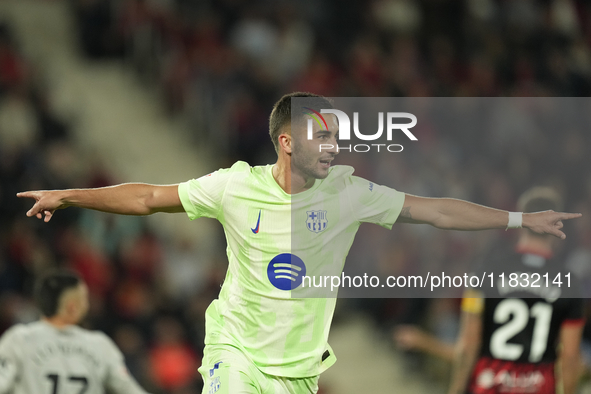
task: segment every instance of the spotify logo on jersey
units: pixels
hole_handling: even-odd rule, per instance
[[[306,275],[306,267],[303,261],[298,256],[288,253],[284,253],[276,256],[271,260],[268,266],[267,271],[268,278],[272,285],[281,290],[291,290],[296,288],[301,285],[303,277]]]

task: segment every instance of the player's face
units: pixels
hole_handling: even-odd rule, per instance
[[[327,177],[329,172],[330,164],[338,152],[336,138],[338,131],[338,125],[336,116],[332,115],[324,115],[328,129],[322,123],[322,128],[317,122],[313,122],[312,139],[308,139],[307,123],[305,123],[296,130],[292,130],[292,135],[293,147],[291,159],[292,165],[292,170],[307,178],[323,179]]]

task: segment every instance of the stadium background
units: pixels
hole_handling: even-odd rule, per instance
[[[225,245],[220,226],[205,218],[192,224],[182,215],[159,214],[149,218],[122,217],[72,209],[59,212],[49,225],[23,216],[31,203],[14,198],[16,191],[44,188],[92,187],[130,181],[175,183],[199,176],[240,159],[257,165],[271,162],[275,155],[267,133],[267,119],[273,102],[287,91],[304,90],[330,96],[589,96],[591,88],[591,7],[583,1],[561,0],[457,0],[390,0],[370,1],[342,0],[262,1],[230,0],[1,0],[0,5],[0,330],[38,317],[30,299],[32,277],[49,266],[68,266],[80,271],[90,286],[92,301],[87,326],[108,332],[123,350],[131,371],[144,387],[155,393],[200,393],[200,379],[196,373],[202,351],[204,310],[217,293],[226,268]],[[591,134],[588,130],[558,130],[555,136],[479,135],[477,130],[469,136],[429,134],[420,157],[396,159],[399,190],[426,195],[453,196],[504,209],[513,209],[517,195],[534,183],[553,184],[567,196],[566,210],[583,213],[587,218],[568,225],[563,255],[568,263],[589,287],[591,262],[591,169],[587,155]],[[453,341],[457,328],[458,300],[430,300],[340,300],[330,339],[340,361],[321,378],[322,393],[396,392],[401,393],[444,392],[447,369],[445,363],[395,347],[391,329],[401,323],[419,324],[446,341]],[[409,230],[408,226],[393,229],[392,260],[470,259],[482,252],[494,239],[512,236],[501,231],[471,234]]]

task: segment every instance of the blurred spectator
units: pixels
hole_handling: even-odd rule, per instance
[[[7,91],[24,83],[25,83],[27,75],[27,68],[25,62],[21,57],[18,52],[16,44],[13,39],[10,27],[5,23],[0,20],[0,95],[3,95]]]
[[[160,388],[172,392],[180,392],[181,389],[186,389],[196,385],[197,379],[197,369],[200,364],[198,357],[185,342],[183,329],[179,322],[175,319],[167,317],[160,317],[155,324],[155,335],[154,344],[150,351],[150,361],[151,369],[156,385]]]
[[[26,91],[22,88],[13,88],[7,94],[0,104],[0,142],[5,152],[17,152],[32,145],[37,135],[37,125],[35,121],[35,112],[34,108],[26,95]]]
[[[97,59],[121,54],[121,41],[118,35],[115,34],[111,0],[71,0],[78,24],[80,45],[84,54],[90,58]]]
[[[201,293],[207,285],[208,270],[210,270],[211,263],[207,259],[203,252],[197,249],[191,241],[187,239],[183,239],[166,250],[162,270],[162,278],[166,283],[167,292],[175,301],[180,302],[186,301],[190,297]]]

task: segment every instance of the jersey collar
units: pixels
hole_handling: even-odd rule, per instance
[[[313,191],[319,187],[323,180],[321,179],[315,179],[314,185],[310,188],[306,190],[299,193],[293,194],[286,193],[277,182],[273,176],[273,169],[274,165],[268,165],[267,168],[267,175],[266,175],[268,183],[274,188],[279,191],[281,195],[287,198],[292,198],[295,196],[304,196]],[[330,177],[330,171],[328,175]]]

